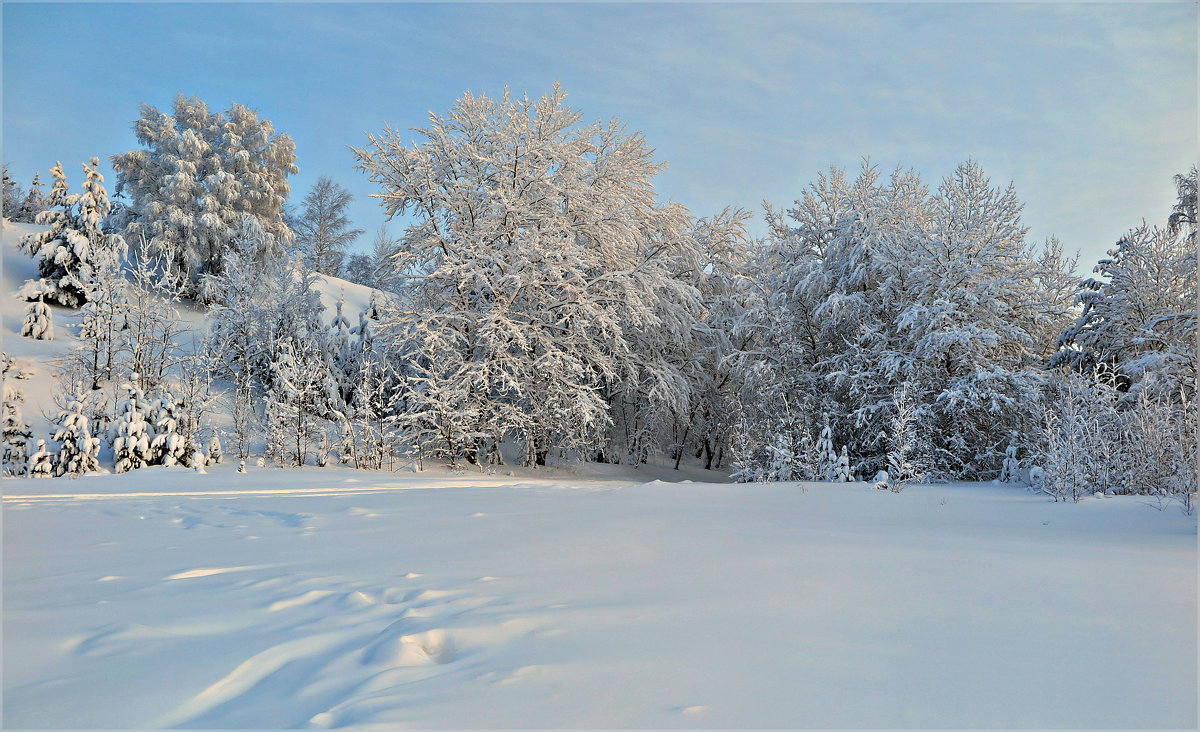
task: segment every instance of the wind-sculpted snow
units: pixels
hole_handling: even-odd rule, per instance
[[[909,487],[901,494],[873,491],[863,483],[744,485],[644,481],[659,473],[610,467],[607,477],[572,477],[564,470],[539,471],[548,477],[437,474],[393,476],[336,469],[233,471],[224,465],[206,475],[160,467],[117,476],[4,481],[4,726],[53,728],[618,727],[1052,727],[1189,726],[1196,718],[1196,518],[1122,497],[1059,505],[1018,488],[975,484]]]

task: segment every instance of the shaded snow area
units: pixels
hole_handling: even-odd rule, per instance
[[[425,474],[385,475],[339,469],[257,470],[241,475],[222,465],[204,476],[173,468],[150,468],[119,476],[4,481],[4,726],[9,727],[948,727],[1193,727],[1197,718],[1197,521],[1171,506],[1160,512],[1130,496],[1059,505],[1019,488],[990,485],[913,486],[896,495],[861,484],[757,485],[643,482],[661,472],[541,473],[550,477]]]

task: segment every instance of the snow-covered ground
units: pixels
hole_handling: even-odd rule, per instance
[[[166,467],[76,480],[4,481],[4,726],[9,727],[904,727],[1192,727],[1197,719],[1196,519],[1125,496],[1059,505],[1019,488],[985,485],[914,486],[897,495],[860,484],[758,485],[643,482],[656,473],[595,466],[590,475],[559,469],[542,475],[377,474],[340,469],[256,470],[242,476],[226,466],[204,475]]]

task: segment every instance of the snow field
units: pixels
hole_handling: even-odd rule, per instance
[[[1059,505],[1014,487],[974,484],[910,487],[900,494],[872,491],[865,484],[747,485],[660,482],[609,465],[590,476],[382,475],[336,469],[234,471],[225,465],[207,475],[162,468],[69,480],[5,481],[4,722],[7,727],[947,727],[1184,727],[1196,724],[1196,519],[1123,497]]]

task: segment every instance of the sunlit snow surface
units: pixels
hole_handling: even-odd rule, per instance
[[[157,467],[120,476],[4,481],[4,726],[9,727],[944,727],[1193,727],[1197,712],[1196,520],[1171,505],[1160,511],[1133,498],[1089,499],[1077,505],[1056,504],[1019,488],[989,485],[912,486],[899,495],[874,491],[864,484],[756,485],[644,482],[668,470],[637,473],[618,468],[507,474],[375,474],[342,469],[277,470],[220,466],[206,475]]]

